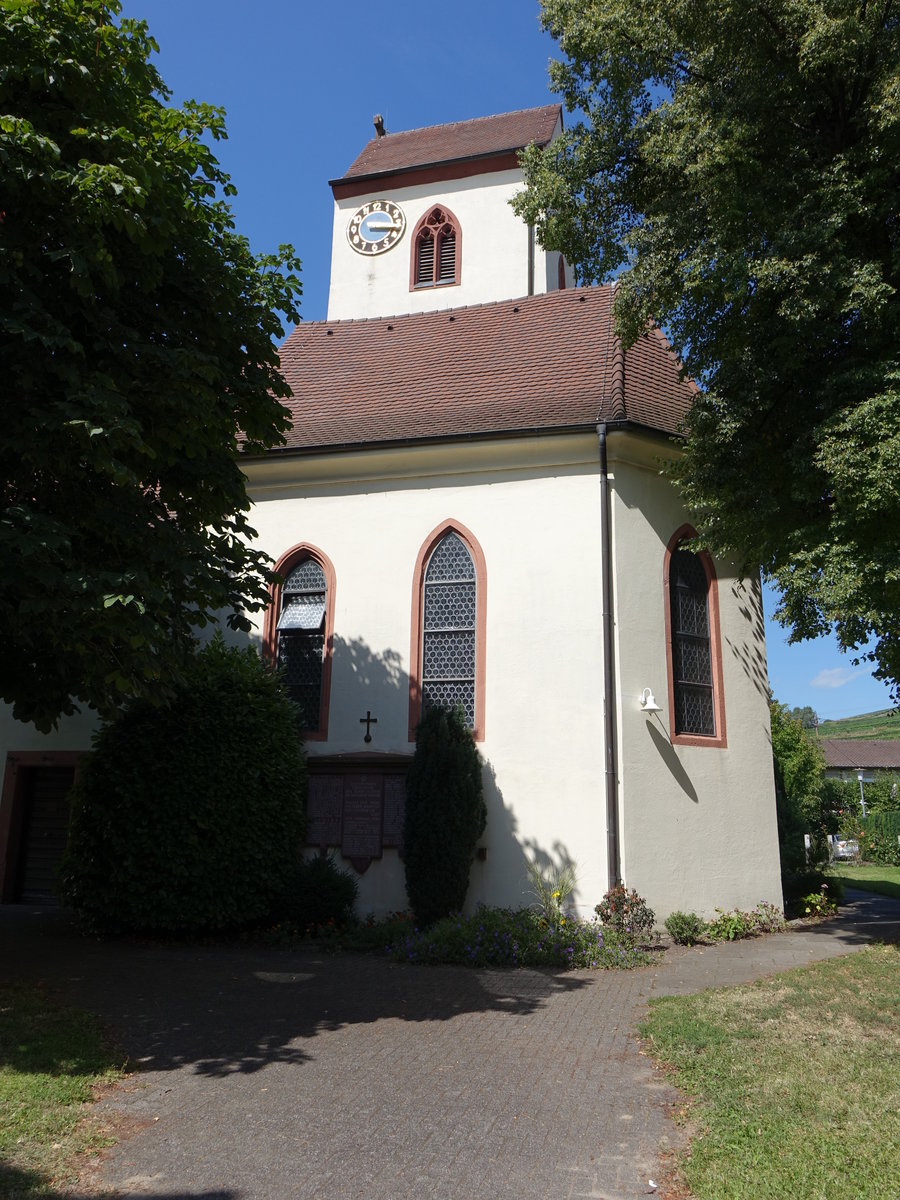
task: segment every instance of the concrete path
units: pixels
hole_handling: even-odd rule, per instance
[[[68,999],[104,1015],[141,1068],[103,1103],[131,1133],[108,1154],[99,1180],[118,1195],[190,1200],[259,1200],[320,1197],[329,1200],[540,1200],[583,1197],[618,1200],[647,1194],[666,1151],[681,1148],[685,1135],[670,1117],[679,1097],[639,1051],[633,1029],[651,997],[737,983],[853,951],[873,939],[900,940],[900,903],[856,892],[839,921],[766,938],[691,950],[670,949],[658,965],[630,972],[477,971],[392,965],[378,958],[233,947],[176,947],[127,942],[100,944],[77,938],[62,913],[18,907],[0,908],[0,982],[41,979]]]

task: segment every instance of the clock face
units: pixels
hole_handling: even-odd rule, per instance
[[[364,255],[374,255],[389,250],[399,241],[403,234],[406,224],[405,216],[400,206],[384,198],[366,203],[353,214],[348,224],[347,231],[348,240],[353,249]]]

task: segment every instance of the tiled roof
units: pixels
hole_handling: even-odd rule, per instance
[[[900,740],[835,739],[821,738],[820,743],[824,752],[827,767],[831,769],[864,770],[880,769],[891,770],[900,770]]]
[[[346,172],[344,179],[387,172],[410,170],[415,168],[462,159],[506,153],[519,150],[533,142],[543,146],[550,141],[561,112],[559,104],[425,128],[386,134],[372,139],[365,147]]]
[[[612,333],[609,287],[571,289],[479,306],[376,319],[300,324],[281,347],[282,367],[294,395],[289,404],[294,422],[286,447],[295,449],[592,426],[598,419],[625,420],[668,433],[676,433],[697,389],[692,382],[679,378],[679,364],[660,333],[653,329],[624,355]]]

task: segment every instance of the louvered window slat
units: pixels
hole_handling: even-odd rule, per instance
[[[456,240],[455,233],[450,232],[441,240],[440,249],[439,278],[441,282],[449,282],[455,278],[456,258]]]
[[[417,227],[414,249],[413,275],[414,285],[424,287],[459,283],[459,264],[460,234],[456,219],[446,210],[438,206],[430,211]]]
[[[417,262],[416,283],[432,283],[434,279],[434,241],[429,233],[420,238],[417,249]]]

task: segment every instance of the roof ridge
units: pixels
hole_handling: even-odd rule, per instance
[[[470,125],[495,120],[502,117],[515,116],[562,108],[561,103],[549,103],[544,105],[540,105],[498,113],[463,119],[458,121],[445,122],[392,132],[386,131],[383,137],[390,138],[410,134],[425,132],[434,129],[441,129],[464,125]],[[378,138],[372,138],[367,145],[374,141],[382,140]]]

